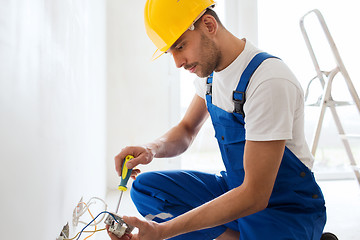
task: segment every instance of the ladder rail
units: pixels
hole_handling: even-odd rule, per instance
[[[328,107],[327,103],[331,98],[331,93],[332,83],[335,76],[339,71],[339,70],[340,69],[336,68],[329,74],[329,78],[324,87],[324,94],[323,94],[320,106],[320,111],[318,121],[315,132],[313,137],[311,151],[312,155],[315,156],[315,155],[319,140],[323,121],[325,114],[326,107]]]
[[[347,137],[341,137],[341,140],[344,146],[348,157],[350,161],[350,164],[353,169],[355,176],[359,184],[360,184],[360,172],[357,168],[357,164],[353,154]],[[335,123],[337,127],[338,132],[340,136],[345,136],[345,132],[343,128],[339,117],[335,108],[335,106],[331,105],[333,106],[329,106],[334,119]]]
[[[305,41],[307,47],[311,58],[315,68],[317,75],[317,76],[321,83],[323,88],[324,88],[325,84],[324,78],[318,62],[313,48],[311,44],[310,39],[306,30],[304,22],[305,17],[311,13],[313,11],[310,11],[304,15],[300,20],[300,25],[301,31]]]

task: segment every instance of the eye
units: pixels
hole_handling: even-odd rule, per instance
[[[182,50],[184,48],[185,44],[186,43],[181,43],[176,46],[176,50]]]

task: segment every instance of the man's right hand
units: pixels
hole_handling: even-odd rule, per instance
[[[140,173],[140,169],[134,169],[137,165],[141,164],[145,165],[150,163],[153,159],[154,155],[150,148],[145,146],[129,146],[124,148],[123,148],[119,154],[115,157],[115,168],[119,176],[121,176],[121,170],[123,162],[123,159],[128,155],[132,155],[134,158],[128,161],[126,165],[128,169],[133,169],[131,176],[134,180],[139,173]]]

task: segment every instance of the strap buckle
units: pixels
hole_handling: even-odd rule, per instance
[[[213,72],[207,77],[206,82],[207,91],[206,89],[206,95],[212,95],[212,84],[213,76]]]
[[[207,86],[206,95],[212,95],[212,83],[210,82],[211,83],[207,83],[206,86]]]
[[[234,90],[232,99],[234,103],[234,111],[232,112],[240,114],[244,117],[245,117],[245,112],[244,114],[243,106],[245,102],[245,92],[242,92]]]

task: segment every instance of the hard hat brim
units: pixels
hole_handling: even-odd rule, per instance
[[[152,56],[151,60],[153,61],[157,59],[165,53],[166,52],[160,51],[162,50],[157,49]]]

